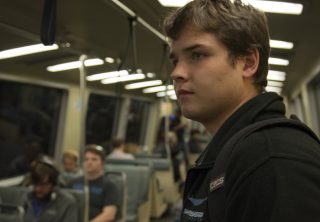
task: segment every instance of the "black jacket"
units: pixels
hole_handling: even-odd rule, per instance
[[[285,108],[281,97],[273,93],[264,93],[247,102],[228,118],[197,161],[197,165],[188,172],[181,218],[182,222],[192,221],[257,222],[299,222],[303,221],[310,222],[320,222],[320,147],[317,141],[303,131],[286,127],[273,127],[253,133],[245,139],[240,141],[234,149],[231,155],[231,159],[226,172],[224,184],[225,204],[225,213],[223,218],[212,218],[214,208],[210,201],[214,197],[210,191],[210,183],[212,183],[210,176],[216,159],[222,147],[234,134],[250,124],[263,120],[285,116]]]

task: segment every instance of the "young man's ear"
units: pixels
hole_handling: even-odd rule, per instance
[[[252,77],[256,72],[258,68],[259,64],[259,60],[260,56],[259,52],[257,48],[250,50],[246,56],[244,56],[243,76],[245,78]]]

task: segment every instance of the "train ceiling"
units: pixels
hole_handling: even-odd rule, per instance
[[[167,57],[167,46],[163,40],[139,23],[133,26],[133,32],[130,31],[130,27],[133,23],[131,17],[119,7],[121,3],[159,32],[161,33],[161,21],[171,8],[165,8],[156,0],[57,0],[56,17],[56,29],[55,40],[61,48],[57,50],[9,59],[0,60],[0,73],[14,73],[19,76],[27,73],[31,76],[45,80],[58,81],[69,83],[79,83],[79,70],[72,70],[52,73],[47,71],[45,67],[64,62],[78,60],[83,53],[90,58],[102,58],[111,57],[123,63],[106,63],[102,65],[87,68],[87,75],[115,70],[120,66],[124,69],[141,69],[145,73],[155,73],[156,77],[164,81],[170,81],[169,76],[171,65]],[[288,2],[302,3],[304,7],[302,15],[267,14],[272,39],[294,42],[294,48],[290,50],[272,49],[272,56],[289,60],[289,66],[271,66],[271,68],[288,73],[284,84],[283,93],[289,95],[294,91],[307,76],[313,76],[320,71],[320,1],[314,0],[297,0]],[[43,16],[44,0],[31,0],[27,1],[15,0],[0,0],[0,51],[16,47],[40,43],[41,24]],[[99,82],[90,82],[91,85],[102,88],[108,87],[112,89],[113,86],[103,85]],[[142,91],[134,90],[138,95]],[[133,33],[134,38],[129,37]]]

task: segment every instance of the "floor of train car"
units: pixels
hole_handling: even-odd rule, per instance
[[[161,218],[157,219],[151,219],[150,222],[175,222],[176,220],[175,221],[176,217],[176,211],[173,209],[168,209]]]
[[[180,221],[177,219],[177,215],[179,215],[181,211],[181,201],[177,203],[175,204],[177,205],[169,207],[162,216],[161,218],[157,219],[151,219],[150,222],[173,222]]]

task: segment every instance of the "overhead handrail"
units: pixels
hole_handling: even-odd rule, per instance
[[[140,17],[133,11],[128,7],[122,3],[118,0],[104,0],[104,1],[109,3],[110,2],[114,3],[116,5],[122,10],[126,13],[131,17],[136,18],[137,22],[141,24],[143,26],[148,30],[154,34],[159,38],[166,43],[167,43],[167,38],[157,30],[150,25],[143,19]]]

